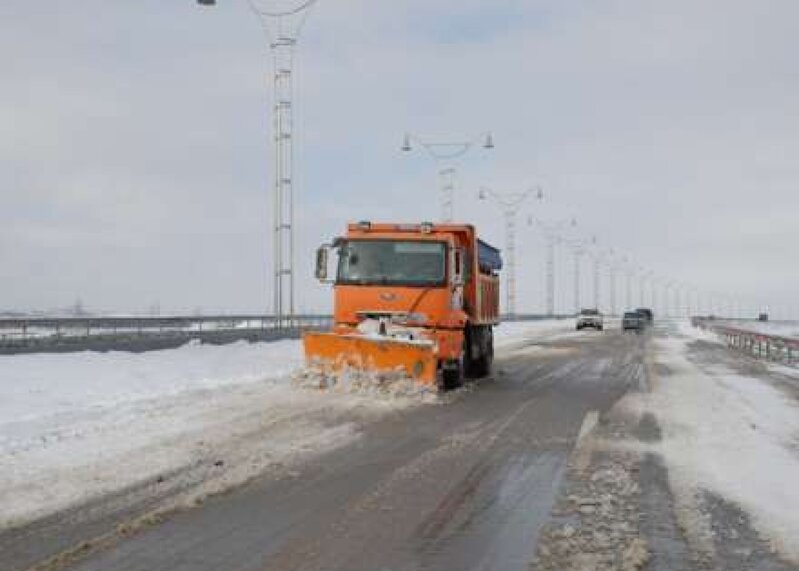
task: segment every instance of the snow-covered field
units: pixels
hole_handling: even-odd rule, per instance
[[[286,469],[296,459],[344,445],[358,437],[360,424],[420,403],[419,399],[397,397],[375,398],[371,396],[312,391],[292,385],[291,378],[303,361],[299,340],[252,344],[244,342],[223,346],[189,344],[180,348],[136,354],[123,352],[44,354],[0,356],[0,527],[18,524],[109,492],[146,482],[162,482],[182,489],[203,482],[194,495],[220,490],[270,468]],[[574,334],[571,320],[505,323],[496,329],[498,351],[518,340]],[[221,462],[225,470],[215,470]]]
[[[799,403],[793,395],[762,378],[748,376],[717,363],[704,363],[691,358],[690,343],[695,339],[714,340],[715,336],[681,323],[674,331],[677,335],[655,339],[656,364],[660,372],[654,379],[651,393],[631,394],[622,404],[638,413],[649,412],[659,420],[663,434],[662,442],[652,447],[665,458],[682,522],[692,537],[705,540],[703,547],[712,551],[712,531],[708,520],[698,508],[702,491],[710,491],[734,503],[751,515],[754,525],[784,555],[799,561],[799,465]]]
[[[270,466],[285,465],[300,454],[324,451],[348,442],[357,435],[351,420],[379,415],[403,405],[402,400],[366,402],[356,395],[318,394],[291,386],[290,374],[302,363],[300,341],[280,341],[271,343],[239,343],[223,346],[191,344],[175,349],[136,354],[121,352],[17,355],[0,357],[0,528],[59,510],[90,497],[181,472],[174,485],[185,487],[204,480],[207,492],[244,480]],[[215,481],[212,467],[224,463],[224,481]]]

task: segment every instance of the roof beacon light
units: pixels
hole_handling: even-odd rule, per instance
[[[371,221],[367,221],[363,220],[365,221],[359,221],[357,226],[359,230],[364,231],[369,231],[371,228]]]
[[[428,234],[432,233],[433,227],[433,223],[431,222],[422,222],[420,227],[423,234]]]

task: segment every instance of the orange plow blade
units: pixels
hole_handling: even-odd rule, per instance
[[[332,333],[311,332],[304,334],[303,339],[306,360],[308,364],[334,374],[348,370],[352,370],[380,374],[398,374],[408,377],[422,385],[436,385],[437,355],[434,346],[430,343],[396,340],[388,337],[384,339],[357,335],[340,335]]]

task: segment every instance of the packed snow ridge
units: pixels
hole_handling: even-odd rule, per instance
[[[652,451],[660,453],[666,461],[682,524],[696,541],[705,539],[704,546],[712,551],[712,531],[709,520],[701,513],[701,493],[709,491],[739,506],[749,514],[757,530],[770,541],[775,550],[792,560],[799,561],[799,488],[794,483],[799,481],[799,403],[796,398],[798,393],[773,381],[773,368],[763,365],[763,374],[747,374],[722,362],[701,357],[702,351],[694,351],[694,343],[718,342],[717,336],[680,323],[668,336],[654,339],[656,367],[660,372],[654,376],[650,393],[632,393],[619,404],[639,414],[649,413],[658,418],[662,431],[662,442],[652,446]]]

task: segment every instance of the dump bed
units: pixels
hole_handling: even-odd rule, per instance
[[[500,297],[498,272],[502,269],[502,262],[500,250],[477,238],[477,262],[478,270],[475,274],[474,293],[474,300],[467,295],[467,301],[472,301],[474,310],[470,312],[473,324],[494,325],[499,323],[500,311],[499,301]]]
[[[481,270],[485,272],[499,272],[502,268],[502,262],[499,249],[495,248],[483,241],[478,239],[478,263]]]

